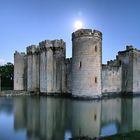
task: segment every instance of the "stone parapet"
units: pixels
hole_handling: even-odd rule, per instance
[[[39,50],[40,52],[49,50],[50,49],[55,50],[53,51],[61,49],[65,49],[65,42],[61,39],[59,40],[46,40],[39,43]]]
[[[38,52],[38,50],[36,46],[37,45],[31,45],[26,48],[27,56],[29,54],[33,54]]]
[[[26,64],[27,60],[27,57],[25,53],[21,53],[17,51],[14,53],[14,90],[26,90],[27,86],[26,88],[27,85],[26,80],[27,76],[26,72],[27,68],[27,62]]]
[[[120,66],[121,65],[121,61],[114,59],[116,60],[113,60],[107,61],[107,66]]]
[[[51,40],[45,40],[39,43],[39,47],[44,48],[46,48],[53,47],[52,42]]]
[[[65,64],[71,64],[72,62],[72,58],[69,58],[65,59]]]
[[[65,48],[65,42],[61,39],[59,40],[54,40],[52,41],[53,47],[56,47]]]
[[[21,52],[15,51],[14,56],[20,55],[21,56],[25,56],[27,55],[23,52]]]
[[[97,30],[87,29],[82,29],[78,30],[72,33],[72,40],[75,38],[83,37],[86,36],[97,37],[101,39],[102,39],[102,33],[101,32]]]

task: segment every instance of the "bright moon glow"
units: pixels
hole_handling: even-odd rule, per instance
[[[76,21],[75,24],[75,29],[81,29],[83,25],[81,21]]]

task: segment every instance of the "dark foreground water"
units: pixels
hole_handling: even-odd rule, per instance
[[[2,97],[0,100],[0,140],[67,140],[71,137],[83,135],[87,135],[91,137],[108,135],[135,130],[140,130],[140,98],[125,98],[105,99],[101,101],[80,101],[68,99],[52,98],[40,97]]]

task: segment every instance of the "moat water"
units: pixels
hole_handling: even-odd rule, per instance
[[[78,136],[87,136],[94,137],[110,135],[118,133],[122,133],[134,130],[140,130],[140,97],[130,98],[121,98],[105,99],[98,101],[83,101],[67,99],[58,98],[42,97],[1,97],[0,100],[0,140],[67,140],[71,137]]]

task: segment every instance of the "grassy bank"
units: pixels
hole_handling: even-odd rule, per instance
[[[122,134],[118,134],[106,137],[101,138],[100,140],[140,140],[140,131],[133,131],[128,133]]]
[[[91,138],[87,136],[80,137],[70,138],[70,140],[140,140],[140,131],[133,131],[128,133],[122,134],[118,134],[110,136],[102,137],[95,138]]]

